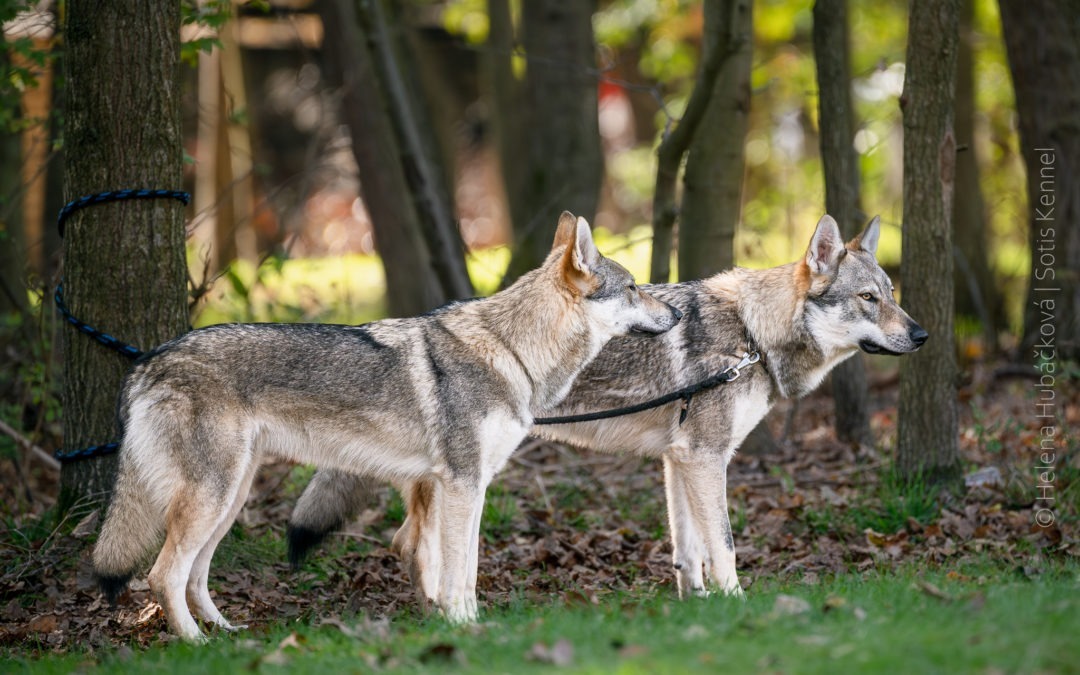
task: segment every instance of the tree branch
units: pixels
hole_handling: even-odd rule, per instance
[[[61,467],[61,463],[51,455],[21,434],[16,430],[0,420],[0,432],[8,436],[25,449],[30,451],[33,456],[50,468],[59,471]]]

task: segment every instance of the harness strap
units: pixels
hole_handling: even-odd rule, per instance
[[[533,425],[548,425],[595,421],[628,415],[659,407],[681,399],[683,403],[680,413],[679,425],[683,423],[688,415],[693,396],[698,393],[737,380],[743,369],[761,361],[761,354],[754,348],[751,352],[744,352],[739,362],[703,380],[678,390],[644,402],[629,406],[575,415],[533,418]]]

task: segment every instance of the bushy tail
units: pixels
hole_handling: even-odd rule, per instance
[[[151,488],[147,481],[140,479],[133,468],[124,462],[122,457],[115,490],[99,537],[93,552],[93,566],[100,586],[110,603],[114,603],[118,596],[123,593],[129,581],[162,538],[165,522],[164,510],[151,499]]]
[[[317,471],[299,499],[290,519],[288,530],[288,557],[293,568],[298,568],[310,551],[324,540],[329,534],[357,516],[369,502],[375,484],[373,479],[336,470],[326,469]]]

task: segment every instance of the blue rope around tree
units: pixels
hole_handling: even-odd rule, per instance
[[[189,204],[191,197],[189,193],[183,191],[169,190],[125,190],[101,192],[81,197],[66,204],[59,212],[57,220],[58,233],[62,238],[65,232],[64,227],[65,221],[76,211],[85,207],[119,201],[138,199],[175,199],[181,201],[185,206]]]
[[[144,190],[130,190],[108,191],[85,196],[71,201],[60,210],[57,220],[58,233],[63,237],[65,221],[75,212],[85,207],[119,201],[138,199],[175,199],[186,205],[190,203],[190,194],[182,191],[168,190]],[[141,350],[89,325],[76,317],[69,311],[63,299],[63,284],[61,280],[54,294],[54,301],[63,319],[77,330],[93,339],[102,345],[130,359],[136,359],[143,354]],[[60,462],[68,462],[108,455],[117,452],[119,445],[117,441],[66,452],[59,450],[53,454]]]
[[[104,346],[117,352],[130,359],[136,359],[145,352],[133,346],[125,343],[87,324],[71,314],[63,300],[63,282],[57,286],[54,296],[55,303],[63,319],[77,330],[87,335]]]

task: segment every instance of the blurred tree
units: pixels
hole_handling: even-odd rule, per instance
[[[181,185],[182,149],[179,73],[180,4],[166,0],[119,0],[107,3],[73,0],[67,3],[65,26],[67,196],[73,198],[107,189],[142,188],[178,189]],[[153,347],[185,331],[188,327],[183,207],[174,200],[118,202],[82,209],[68,220],[64,245],[64,281],[67,304],[75,314],[142,348]],[[72,449],[116,439],[115,408],[121,381],[131,362],[73,330],[64,330],[63,422],[65,448]],[[61,476],[60,506],[65,509],[79,499],[100,500],[109,489],[116,465],[114,456],[65,464]]]
[[[861,227],[860,186],[858,157],[853,144],[855,124],[851,93],[850,44],[848,31],[847,0],[816,0],[813,9],[813,40],[819,92],[819,134],[824,178],[826,211],[835,218],[846,240],[857,235]],[[870,429],[866,374],[862,354],[858,353],[834,369],[831,376],[835,413],[835,429],[839,440],[872,445],[873,439]]]
[[[507,284],[544,261],[549,251],[560,211],[568,210],[593,222],[604,172],[598,124],[596,58],[592,24],[597,0],[531,0],[522,4],[522,42],[526,58],[523,106],[507,112],[522,118],[515,124],[522,138],[508,138],[510,126],[502,123],[500,138],[522,151],[514,161],[522,163],[519,186],[507,186],[514,231],[514,252],[503,283]],[[505,29],[505,21],[501,21],[495,28]],[[495,39],[505,45],[505,35]],[[504,151],[499,153],[504,160],[509,159]]]
[[[407,175],[402,146],[392,118],[395,102],[380,79],[379,67],[372,49],[375,16],[358,11],[359,2],[352,0],[323,0],[317,5],[323,23],[328,80],[341,89],[341,113],[352,135],[352,147],[359,171],[362,197],[372,221],[376,245],[384,263],[387,285],[387,309],[390,316],[416,315],[457,297],[441,283],[424,231],[424,227]],[[422,162],[425,156],[413,156],[411,161]],[[462,250],[449,251],[461,257]]]
[[[1003,31],[1016,94],[1021,150],[1027,170],[1031,259],[1031,273],[1024,314],[1023,351],[1039,360],[1080,360],[1080,119],[1080,0],[1019,2],[1015,0],[999,0]],[[1057,349],[1036,348],[1048,341]]]
[[[705,35],[701,64],[683,115],[673,130],[666,132],[657,151],[657,178],[652,201],[652,256],[649,277],[650,283],[661,284],[671,281],[671,262],[675,225],[681,210],[686,220],[686,194],[680,211],[677,192],[678,175],[684,159],[698,136],[698,129],[707,118],[706,125],[740,121],[728,119],[742,106],[742,122],[750,106],[750,83],[744,82],[746,91],[740,92],[733,62],[737,54],[745,56],[747,70],[753,42],[736,14],[742,3],[729,0],[710,0],[704,5]],[[715,130],[710,137],[715,142],[695,151],[693,177],[683,179],[687,189],[694,192],[691,218],[698,221],[689,227],[689,234],[702,233],[712,243],[718,258],[728,261],[724,266],[706,266],[704,258],[691,264],[702,269],[702,277],[731,267],[734,226],[739,217],[738,198],[733,213],[721,214],[707,212],[708,190],[701,183],[707,177],[715,178],[727,198],[733,185],[737,195],[742,185],[742,135],[739,140],[737,152],[722,140],[717,144]],[[735,169],[733,184],[731,175],[704,176],[709,168]],[[711,226],[728,232],[726,239],[716,232],[711,238],[705,230]],[[749,6],[741,6],[746,22],[751,22]],[[725,87],[720,86],[720,73],[726,69]],[[701,277],[682,275],[680,265],[680,276],[684,279],[697,279]],[[736,160],[737,166],[723,166],[727,162]],[[687,243],[686,248],[698,245]]]
[[[904,126],[904,199],[901,272],[903,304],[931,336],[922,350],[901,359],[897,457],[897,471],[908,480],[921,480],[931,485],[956,486],[962,477],[958,447],[957,382],[953,312],[953,255],[951,229],[952,201],[956,167],[956,142],[952,127],[958,35],[958,0],[914,0],[911,6],[904,87],[900,100]]]
[[[684,188],[678,230],[678,273],[681,280],[700,279],[731,268],[734,264],[734,237],[740,214],[744,168],[743,152],[751,103],[750,78],[753,52],[752,7],[750,0],[706,0],[704,9],[705,27],[703,47],[707,55],[711,50],[721,51],[725,57],[712,87],[702,122],[695,134],[688,152],[683,180]]]
[[[515,28],[509,0],[487,0],[489,23],[487,46],[481,57],[481,85],[490,109],[488,114],[494,146],[497,150],[501,174],[512,226],[528,222],[527,205],[523,197],[526,164],[521,160],[525,155],[526,136],[523,131],[527,115],[523,114],[524,88],[514,73]]]
[[[362,23],[372,40],[373,55],[391,112],[390,116],[402,149],[401,159],[423,235],[431,255],[431,265],[448,299],[471,298],[473,290],[464,259],[465,248],[456,222],[453,195],[453,177],[439,137],[433,111],[428,102],[434,93],[424,87],[426,79],[405,27],[406,22],[397,3],[382,1],[360,2]]]
[[[26,244],[22,223],[21,198],[22,194],[20,134],[18,130],[19,90],[12,84],[10,55],[2,30],[0,30],[0,109],[10,112],[0,116],[0,315],[27,310],[25,278]],[[0,14],[0,22],[10,17]]]
[[[953,210],[956,263],[954,271],[956,314],[981,322],[988,349],[993,350],[997,343],[997,330],[1003,323],[1001,295],[990,262],[988,249],[989,223],[985,216],[984,202],[979,180],[978,155],[975,140],[975,116],[974,42],[976,38],[973,24],[974,0],[960,0],[959,33],[960,37],[956,81],[955,125],[957,142],[961,150],[957,155],[956,184]]]

